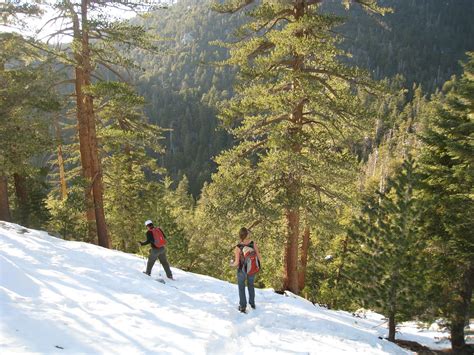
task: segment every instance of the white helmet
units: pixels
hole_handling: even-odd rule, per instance
[[[147,225],[152,224],[154,223],[150,220],[146,220],[144,224],[146,225],[144,226],[149,226]]]

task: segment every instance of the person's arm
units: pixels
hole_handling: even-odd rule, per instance
[[[148,244],[153,243],[154,239],[153,241],[153,233],[151,231],[147,231],[146,235],[147,239],[145,242],[141,242],[139,243],[143,246]]]
[[[254,248],[257,255],[258,259],[261,264],[262,260],[257,244],[254,241]]]
[[[235,247],[234,250],[234,263],[230,265],[233,267],[237,267],[239,266],[240,258],[240,249],[237,247]]]

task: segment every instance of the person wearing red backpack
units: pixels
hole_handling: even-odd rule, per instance
[[[239,237],[240,241],[234,249],[234,262],[230,265],[238,268],[237,272],[237,276],[239,295],[239,304],[238,311],[245,313],[246,311],[247,302],[245,288],[245,280],[247,284],[249,296],[249,303],[252,309],[256,309],[255,302],[255,294],[254,281],[256,273],[259,271],[261,258],[257,244],[248,237],[249,232],[247,228],[242,227],[239,232]]]
[[[153,266],[158,258],[164,269],[166,274],[169,279],[173,279],[172,273],[166,256],[166,250],[165,246],[167,241],[163,231],[158,227],[154,227],[153,222],[150,220],[145,221],[145,225],[147,229],[146,236],[147,240],[139,243],[143,246],[149,244],[151,245],[151,247],[146,269],[145,273],[150,276]]]

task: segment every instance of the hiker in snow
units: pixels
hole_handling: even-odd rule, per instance
[[[249,303],[252,308],[255,309],[255,296],[254,281],[256,273],[259,271],[261,258],[258,247],[254,241],[250,240],[248,236],[249,232],[246,227],[242,227],[239,232],[240,241],[234,249],[234,262],[231,261],[231,266],[238,268],[237,272],[237,276],[239,295],[239,306],[238,308],[240,312],[245,312],[247,303],[245,288],[245,281],[247,281],[249,296]]]
[[[145,221],[145,225],[147,229],[146,236],[147,240],[143,242],[140,242],[141,246],[149,244],[151,245],[150,253],[148,259],[147,265],[145,273],[150,276],[153,267],[155,263],[157,258],[158,258],[165,271],[168,278],[173,279],[172,273],[166,256],[166,238],[164,232],[158,227],[154,227],[153,222],[150,220]]]

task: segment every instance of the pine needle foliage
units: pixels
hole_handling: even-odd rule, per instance
[[[230,49],[230,58],[223,63],[238,67],[239,82],[234,97],[220,106],[220,117],[223,125],[235,138],[237,145],[216,158],[220,170],[213,176],[213,183],[210,188],[224,202],[221,216],[228,214],[240,215],[246,210],[248,221],[265,220],[268,226],[273,225],[285,239],[283,244],[285,269],[283,286],[298,294],[302,285],[298,286],[298,240],[303,221],[300,215],[306,210],[318,217],[318,204],[334,200],[341,201],[348,200],[350,182],[354,171],[354,158],[350,153],[351,144],[370,122],[370,117],[356,94],[360,89],[373,93],[380,89],[362,70],[342,64],[338,58],[349,55],[337,47],[341,39],[332,30],[343,22],[342,18],[320,12],[320,1],[230,1],[214,7],[219,12],[235,12],[246,7],[249,21],[236,32],[237,43],[220,43]],[[377,10],[373,1],[362,4],[373,10]]]
[[[347,257],[346,267],[343,274],[351,296],[364,308],[374,309],[389,317],[389,339],[394,341],[396,323],[408,319],[419,311],[417,307],[420,300],[419,295],[423,285],[423,261],[419,254],[423,249],[423,244],[419,234],[419,211],[414,190],[417,178],[414,169],[414,161],[409,156],[402,164],[393,178],[389,179],[385,191],[380,191],[367,197],[359,217],[354,221],[353,225],[349,230],[349,253]]]
[[[423,226],[426,237],[429,241],[429,248],[427,252],[433,261],[428,286],[430,294],[429,298],[433,303],[433,315],[445,317],[451,330],[452,350],[461,351],[466,348],[464,329],[465,322],[469,319],[469,311],[472,307],[472,292],[474,284],[474,193],[474,146],[473,142],[474,128],[474,52],[467,55],[469,60],[463,64],[464,72],[460,78],[455,77],[444,85],[444,95],[439,95],[434,99],[435,113],[425,122],[426,128],[421,135],[423,145],[421,149],[420,162],[423,179],[422,187],[424,203],[429,207],[429,211],[424,218],[425,222]]]

